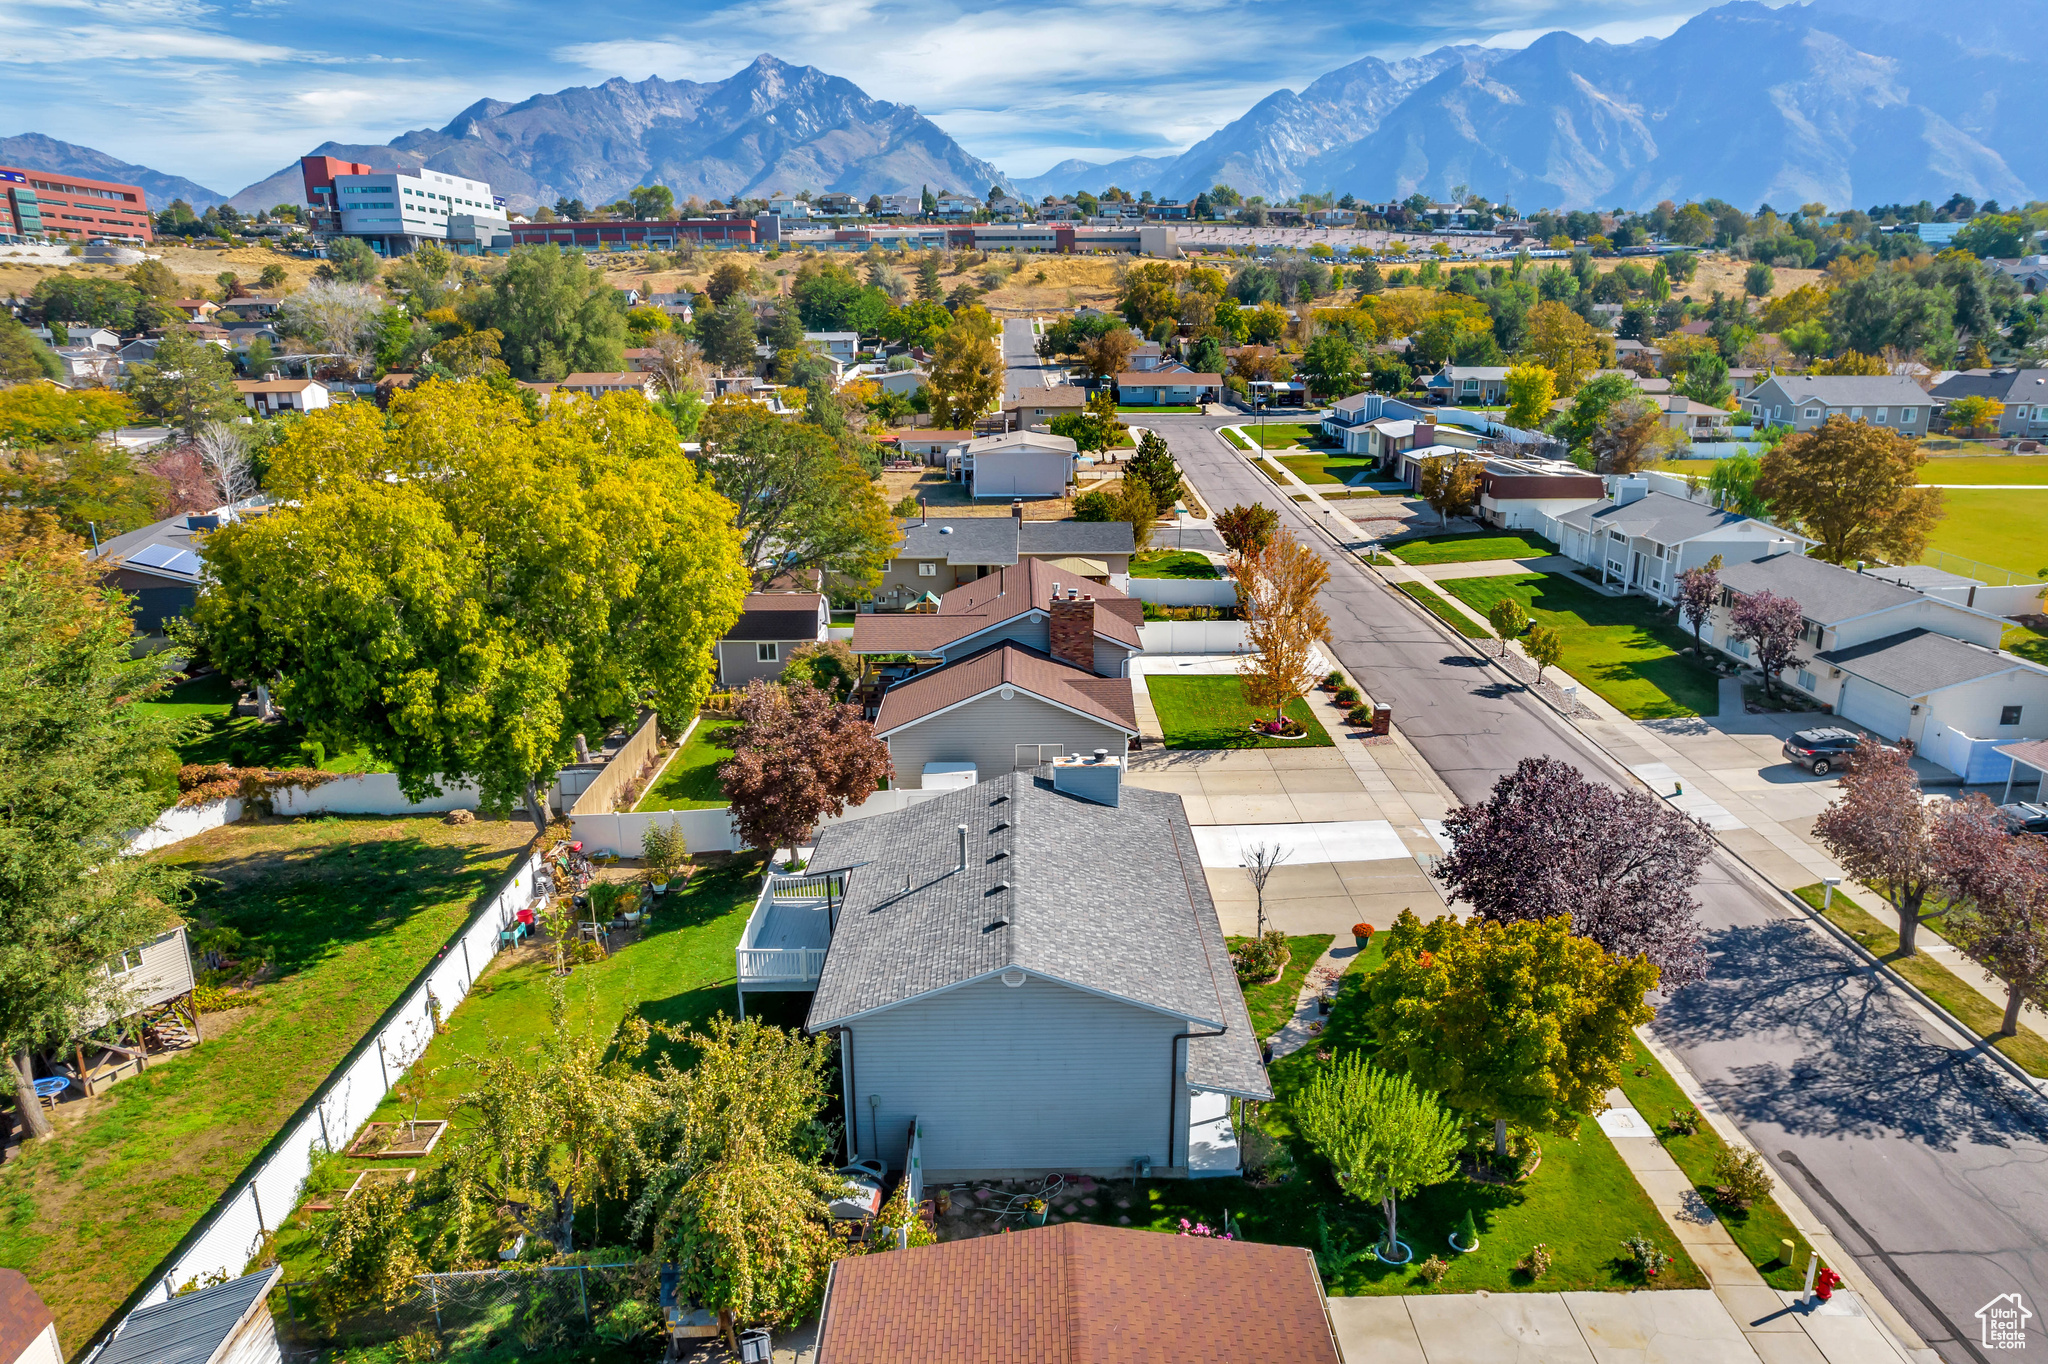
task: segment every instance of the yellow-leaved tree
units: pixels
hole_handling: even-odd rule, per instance
[[[1328,619],[1319,604],[1319,593],[1329,580],[1329,565],[1283,526],[1273,538],[1233,555],[1230,563],[1248,643],[1253,651],[1239,667],[1245,696],[1251,706],[1271,709],[1275,722],[1284,718],[1284,706],[1310,690],[1318,680],[1313,664],[1315,642],[1328,632]]]
[[[993,407],[1002,394],[1004,364],[996,342],[1001,327],[983,307],[969,307],[956,312],[952,326],[938,339],[929,377],[931,415],[936,426],[948,429],[970,429],[974,420]]]

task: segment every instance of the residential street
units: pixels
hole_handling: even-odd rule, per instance
[[[1684,1061],[1929,1345],[1946,1361],[1984,1360],[1975,1312],[2000,1293],[2021,1291],[2037,1311],[2048,1290],[2048,1106],[2019,1090],[2002,1071],[1973,1056],[1835,943],[1813,931],[1724,851],[1711,860],[1698,891],[1715,964],[1710,978],[1664,1003],[1653,1031]],[[1206,501],[1219,508],[1254,500],[1270,504],[1334,565],[1326,602],[1337,659],[1394,711],[1395,723],[1461,799],[1476,801],[1521,758],[1551,752],[1616,782],[1627,773],[1544,705],[1526,696],[1310,528],[1320,511],[1286,500],[1215,433],[1220,417],[1162,416],[1153,421]]]
[[[1045,387],[1047,366],[1038,358],[1035,348],[1036,334],[1030,319],[1014,318],[1004,321],[1001,347],[1006,369],[1004,395],[1005,402],[1015,399],[1022,388]]]

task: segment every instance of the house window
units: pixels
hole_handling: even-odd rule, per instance
[[[2020,722],[2022,707],[2018,705],[2008,705],[2002,707],[1999,725],[2004,726],[2017,726]]]
[[[758,642],[757,647],[757,662],[769,663],[779,661],[779,642]]]
[[[1725,647],[1728,652],[1737,658],[1748,659],[1751,651],[1749,643],[1745,640],[1731,636],[1726,639]]]
[[[1873,421],[1878,424],[1885,424],[1887,421],[1887,409],[1882,407],[1874,409]]]
[[[143,964],[144,955],[141,946],[120,951],[110,963],[110,970],[116,977],[129,974],[139,969]]]
[[[1915,424],[1917,415],[1917,409],[1909,407],[1900,410],[1899,424],[1906,425]]]
[[[929,577],[936,576],[937,568],[935,563],[927,561],[918,563],[916,575]]]
[[[1799,688],[1810,693],[1814,692],[1817,687],[1817,679],[1813,673],[1802,669],[1797,673],[1796,684]]]
[[[1860,420],[1863,415],[1863,409],[1859,406],[1849,408],[1849,417],[1853,420]]]
[[[1821,415],[1821,409],[1817,407],[1810,407],[1804,410],[1804,417],[1809,420],[1818,419]]]

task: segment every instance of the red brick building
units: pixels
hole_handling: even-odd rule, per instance
[[[67,236],[81,240],[102,237],[150,242],[154,237],[145,192],[137,186],[101,181],[36,169],[0,166],[0,238],[36,235]]]
[[[714,245],[755,246],[763,241],[763,221],[773,230],[776,220],[733,217],[655,221],[626,220],[558,221],[546,223],[512,223],[510,230],[513,246],[554,244],[566,248],[597,250],[640,243],[650,248],[672,249],[683,239]]]

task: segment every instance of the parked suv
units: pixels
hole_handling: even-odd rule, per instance
[[[1842,728],[1830,727],[1799,731],[1786,741],[1782,751],[1786,758],[1818,775],[1825,775],[1835,767],[1844,764],[1862,738],[1859,734]]]
[[[2015,835],[2024,834],[2048,836],[2048,804],[2020,802],[1998,806],[1998,813],[2008,832]]]

